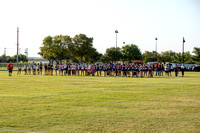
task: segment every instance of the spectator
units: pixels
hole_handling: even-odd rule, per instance
[[[7,67],[7,68],[9,72],[9,76],[11,76],[12,75],[13,65],[11,61],[10,62]]]

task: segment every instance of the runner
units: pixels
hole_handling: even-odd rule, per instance
[[[21,64],[19,64],[18,67],[18,71],[17,75],[20,74],[21,76]]]
[[[29,61],[28,66],[28,70],[30,76],[31,74],[31,65]]]
[[[42,62],[40,62],[40,73],[42,76],[42,71],[43,67]]]
[[[40,70],[40,64],[38,62],[37,67],[37,72],[39,76]]]
[[[27,64],[25,62],[24,67],[25,75],[29,74],[27,72]]]
[[[178,77],[178,67],[176,63],[174,70],[175,72],[175,77]]]

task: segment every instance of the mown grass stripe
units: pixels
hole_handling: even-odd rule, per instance
[[[45,132],[32,131],[18,130],[12,129],[0,128],[0,130],[7,131],[18,132],[31,133],[47,133]]]

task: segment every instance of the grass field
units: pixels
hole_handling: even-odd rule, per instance
[[[13,73],[13,76],[9,77],[7,71],[0,71],[0,132],[6,133],[15,132],[26,132],[30,131],[34,132],[69,133],[82,132],[87,133],[106,132],[110,133],[135,132],[177,132],[194,133],[200,132],[200,73],[190,72],[185,73],[186,77],[164,77],[144,78],[110,77],[101,77],[55,76],[21,75],[16,75],[17,71]]]

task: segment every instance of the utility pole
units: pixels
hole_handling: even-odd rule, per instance
[[[115,64],[117,65],[117,36],[118,30],[115,30],[116,36],[116,60]],[[116,69],[116,77],[117,75],[117,67]]]
[[[17,27],[17,67],[18,65],[18,51],[19,39],[19,27]]]
[[[28,61],[28,48],[26,48],[25,51],[26,57]]]
[[[155,53],[156,57],[156,61],[158,61],[157,56],[157,40],[158,40],[156,36],[155,41],[156,44],[155,45],[155,49],[156,55]]]
[[[184,46],[185,40],[183,36],[183,42],[182,49],[182,53],[183,65],[184,63]]]
[[[4,54],[6,58],[6,48],[4,48]]]

